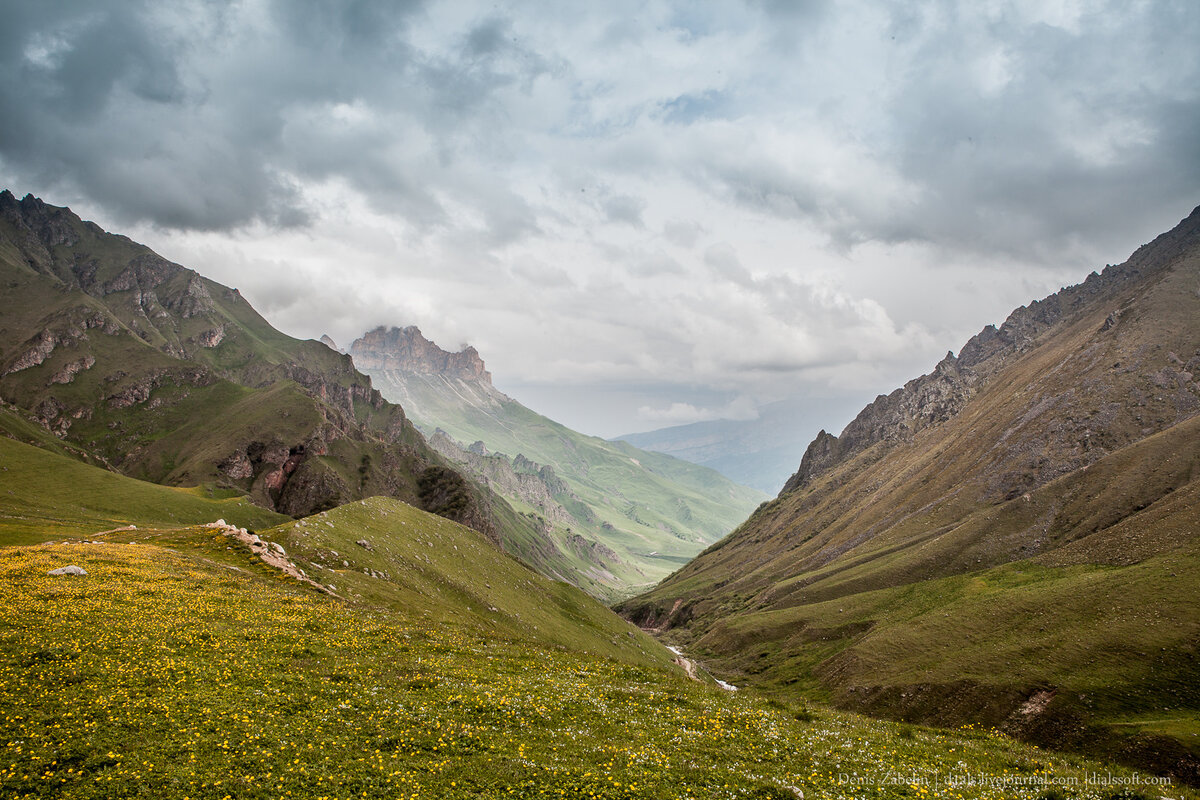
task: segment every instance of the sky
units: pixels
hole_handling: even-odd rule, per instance
[[[795,424],[838,431],[867,401],[926,371],[988,323],[1126,256],[1200,205],[1200,3],[1081,0],[636,2],[536,3],[275,0],[130,2],[0,0],[0,185],[72,210],[242,292],[277,328],[306,339],[329,333],[342,347],[375,325],[415,325],[445,349],[475,345],[502,391],[583,432],[607,436],[715,418],[752,419],[767,402],[808,399],[823,411]]]

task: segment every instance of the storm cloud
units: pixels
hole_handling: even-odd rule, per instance
[[[755,406],[797,393],[846,398],[847,408],[912,376],[1010,309],[1078,280],[1172,225],[1200,200],[1200,5],[1187,1],[1134,4],[1096,0],[951,2],[502,4],[478,2],[91,2],[3,3],[0,48],[0,177],[10,189],[66,205],[243,291],[278,325],[293,334],[347,341],[374,324],[416,324],[446,346],[471,340],[498,379],[550,404],[548,411],[588,431],[614,434],[670,420],[753,414]],[[622,403],[592,403],[602,382],[622,386]]]

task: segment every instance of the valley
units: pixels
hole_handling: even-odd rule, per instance
[[[0,8],[0,800],[1200,800],[1200,11],[1200,2],[1073,0],[564,3],[424,0],[9,2]]]
[[[373,330],[353,343],[349,351],[357,367],[370,376],[386,398],[401,405],[427,437],[431,447],[530,517],[557,546],[558,552],[541,562],[545,569],[606,599],[619,599],[654,585],[738,525],[767,495],[731,481],[713,470],[666,455],[578,433],[529,409],[496,389],[475,348],[451,354],[423,337],[416,327]]]
[[[1166,780],[1079,758],[1046,752],[972,725],[952,730],[881,722],[870,717],[765,698],[689,679],[663,647],[577,590],[543,578],[494,548],[478,533],[395,500],[380,497],[257,530],[264,544],[247,546],[227,534],[228,527],[147,525],[145,514],[187,515],[196,498],[170,490],[156,510],[133,515],[141,524],[102,531],[41,533],[42,543],[12,546],[13,536],[38,533],[58,500],[6,516],[0,547],[0,788],[7,797],[103,798],[148,793],[160,797],[859,797],[869,785],[874,796],[947,795],[966,798],[1036,798],[1068,786],[1074,798],[1109,798],[1134,788],[1178,797],[1198,796]],[[81,502],[127,486],[130,479],[81,465]],[[259,550],[278,552],[323,586],[324,592],[283,574],[256,555]],[[6,451],[2,466],[12,472],[32,469]],[[48,575],[66,564],[87,575]]]
[[[53,206],[3,195],[0,257],[13,297],[26,298],[0,331],[0,489],[0,633],[5,643],[0,690],[0,786],[12,796],[113,797],[148,785],[160,797],[394,796],[785,797],[931,796],[1048,798],[1189,797],[1197,780],[1198,492],[1200,211],[1120,264],[990,326],[924,376],[870,405],[836,437],[821,431],[778,496],[770,501],[700,465],[571,431],[497,391],[476,351],[445,352],[412,328],[375,329],[343,355],[332,342],[301,342],[277,332],[236,294]],[[71,565],[86,575],[50,574]]]

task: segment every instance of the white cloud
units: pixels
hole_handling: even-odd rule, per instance
[[[566,414],[589,405],[604,382],[626,387],[609,406],[627,419],[737,413],[786,395],[888,391],[1009,310],[1124,255],[1187,213],[1200,196],[1200,5],[994,0],[968,11],[942,3],[609,3],[590,6],[469,2],[346,5],[258,0],[233,5],[124,3],[105,6],[81,1],[13,6],[0,33],[0,173],[10,188],[64,204],[245,292],[275,323],[292,334],[350,340],[374,324],[416,324],[441,344],[471,341],[496,375],[526,387],[571,387],[575,399],[547,389]],[[629,429],[607,416],[608,433]]]
[[[674,402],[664,408],[657,408],[649,406],[643,406],[638,409],[637,417],[640,421],[652,423],[657,426],[664,427],[717,419],[742,420],[752,420],[758,418],[758,404],[748,397],[738,397],[723,406],[717,407],[698,407],[688,402]]]

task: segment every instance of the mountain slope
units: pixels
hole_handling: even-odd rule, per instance
[[[500,550],[481,533],[393,498],[373,497],[295,520],[253,505],[244,497],[209,490],[166,487],[131,478],[0,436],[0,470],[6,490],[0,498],[0,546],[50,541],[89,541],[108,544],[137,543],[198,548],[207,558],[246,568],[286,580],[285,575],[254,559],[252,549],[227,534],[232,528],[207,525],[222,518],[233,528],[250,526],[263,541],[277,543],[290,564],[332,594],[356,605],[403,610],[432,622],[460,625],[488,635],[498,635],[652,667],[669,665],[673,657],[641,633],[580,590],[546,578]]]
[[[1200,574],[1197,570],[1200,473],[1200,219],[1200,208],[1175,229],[1138,250],[1127,262],[1013,313],[999,330],[990,326],[926,375],[869,405],[837,438],[821,431],[782,493],[733,533],[649,593],[626,604],[623,612],[644,624],[671,627],[725,665],[783,690],[816,692],[846,706],[938,722],[981,721],[1051,742],[1108,747],[1152,763],[1177,761],[1193,778],[1197,775],[1199,730]]]
[[[354,342],[350,351],[357,366],[372,377],[386,397],[403,404],[437,449],[503,494],[514,506],[535,518],[557,542],[560,556],[549,566],[570,581],[588,580],[607,588],[609,596],[654,583],[729,530],[764,497],[729,481],[714,471],[661,454],[642,451],[626,443],[584,436],[532,411],[495,389],[481,359],[473,348],[450,354],[424,338],[416,327],[402,329],[377,329]]]
[[[0,326],[0,395],[16,416],[53,434],[60,444],[26,434],[18,437],[151,482],[180,486],[211,485],[248,494],[258,504],[291,515],[301,515],[373,494],[394,496],[473,525],[517,552],[546,547],[539,532],[494,496],[462,479],[440,456],[431,451],[399,406],[386,402],[348,358],[318,342],[294,340],[271,327],[237,292],[162,258],[149,249],[30,196],[19,201],[7,190],[0,192],[0,281],[4,282],[6,302]]]
[[[221,517],[237,525],[261,528],[279,524],[288,518],[252,504],[244,497],[231,492],[167,487],[141,481],[84,464],[68,457],[0,436],[0,469],[4,490],[0,498],[0,544],[6,545],[82,535],[101,530],[129,526],[201,524]]]

